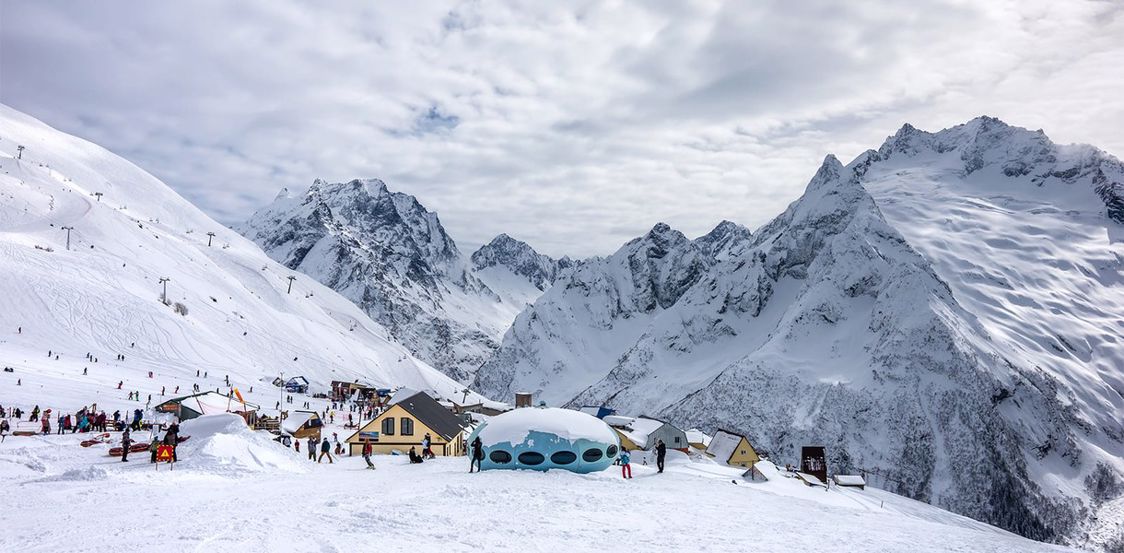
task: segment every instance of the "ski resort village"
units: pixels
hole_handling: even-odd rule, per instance
[[[312,6],[282,1],[232,4],[4,3],[0,17],[0,552],[682,552],[1124,552],[1124,174],[1120,85],[1124,10],[1081,0],[1031,7],[957,5],[832,9],[687,3],[682,6],[484,4]]]

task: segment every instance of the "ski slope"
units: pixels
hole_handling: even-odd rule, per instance
[[[415,551],[436,545],[449,552],[556,551],[721,551],[976,552],[1047,552],[1067,549],[1035,542],[925,504],[872,488],[866,490],[809,488],[763,461],[769,482],[743,480],[742,471],[673,452],[664,475],[634,456],[632,480],[622,480],[616,467],[582,476],[565,471],[491,471],[468,475],[466,458],[442,458],[411,466],[403,456],[374,456],[376,470],[368,471],[359,457],[337,459],[334,464],[308,462],[306,456],[229,426],[216,414],[184,424],[180,434],[193,436],[180,447],[181,462],[172,470],[151,465],[144,454],[135,454],[127,464],[105,455],[108,446],[78,447],[79,436],[10,438],[0,446],[0,503],[19,507],[0,511],[0,550],[21,552],[146,551],[161,543],[177,551],[235,552],[278,551]],[[70,505],[93,504],[131,515],[99,517],[93,525]]]
[[[272,261],[253,243],[212,220],[154,177],[105,149],[55,130],[8,107],[0,105],[0,275],[0,364],[15,371],[0,373],[0,405],[29,408],[35,404],[69,412],[94,402],[110,412],[159,401],[160,391],[190,393],[193,384],[226,392],[225,377],[251,401],[272,409],[279,398],[278,389],[266,384],[281,373],[308,377],[315,391],[326,391],[332,379],[359,380],[380,386],[434,390],[446,397],[462,397],[463,387],[412,356],[405,348],[389,339],[386,330],[337,293]],[[166,276],[168,306],[161,302],[161,278]],[[126,402],[128,391],[140,391],[141,402]],[[63,227],[72,227],[69,251]],[[187,315],[176,313],[175,302],[186,307]],[[17,160],[17,145],[27,147]]]

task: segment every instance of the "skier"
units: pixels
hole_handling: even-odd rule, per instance
[[[149,448],[150,454],[150,464],[153,464],[157,462],[157,456],[158,448],[160,444],[159,440],[154,439],[150,444]]]
[[[88,368],[85,368],[84,366],[83,372],[83,376],[89,375],[88,374]]]
[[[481,463],[484,457],[481,439],[477,436],[471,444],[471,450],[470,473],[472,473],[474,466],[478,472],[481,470]]]
[[[632,477],[630,462],[630,456],[627,449],[622,449],[618,460],[621,466],[622,474],[622,478],[627,479],[631,479]]]
[[[328,439],[325,437],[322,442],[321,447],[321,452],[319,458],[317,459],[317,463],[320,463],[324,456],[327,455],[331,465],[333,463],[333,459],[331,455],[331,445]]]
[[[57,429],[56,434],[63,434],[64,430],[65,415],[60,412],[56,422],[57,422]]]
[[[49,409],[42,418],[41,425],[41,431],[44,436],[50,434],[50,428]]]
[[[118,390],[122,389],[123,383],[123,381],[119,381],[119,383],[117,387]]]
[[[39,417],[40,409],[38,405],[37,405],[32,408],[31,414],[29,418],[29,422],[34,422],[38,421]]]
[[[422,457],[425,458],[432,459],[436,457],[431,450],[431,437],[428,432],[424,437],[422,443]]]
[[[369,438],[366,438],[362,450],[362,456],[367,465],[367,469],[375,469],[370,457],[372,453],[373,448]]]
[[[666,454],[666,446],[662,440],[658,440],[656,449],[657,453],[657,463],[658,473],[662,473],[664,470],[664,466]]]
[[[134,409],[134,419],[132,423],[133,430],[141,430],[142,423],[141,423],[143,412],[139,409]]]
[[[316,449],[317,441],[313,436],[309,436],[307,442],[309,461],[316,461]]]
[[[0,443],[4,443],[3,442],[6,438],[6,437],[10,430],[10,426],[7,419],[0,419]]]
[[[131,438],[129,429],[127,427],[122,434],[122,462],[127,462],[127,458],[131,444],[133,443]]]
[[[162,386],[160,395],[163,396],[165,395],[166,386]]]
[[[415,447],[412,446],[408,453],[411,464],[419,464],[423,462],[423,458],[417,454]]]
[[[343,448],[341,443],[339,442],[337,433],[333,432],[332,434],[334,446],[334,451],[337,456],[342,456],[343,452]]]
[[[175,387],[174,394],[178,394],[179,386],[178,385]]]

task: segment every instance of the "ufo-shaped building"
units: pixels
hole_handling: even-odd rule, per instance
[[[613,463],[619,452],[620,447],[617,435],[607,424],[595,417],[574,410],[555,408],[520,408],[493,417],[479,426],[468,438],[470,445],[476,437],[480,437],[484,452],[481,469],[526,469],[544,471],[551,469],[563,469],[578,473],[586,473],[604,470]]]

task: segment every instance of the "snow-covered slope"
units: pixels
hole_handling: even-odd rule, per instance
[[[810,488],[763,461],[759,466],[771,479],[751,481],[741,476],[742,470],[706,462],[689,462],[678,452],[670,452],[666,471],[661,474],[637,456],[632,459],[634,479],[623,480],[617,467],[583,476],[565,471],[490,471],[468,474],[463,459],[443,457],[413,465],[403,456],[375,456],[372,472],[357,455],[319,464],[273,442],[262,442],[233,427],[217,434],[215,422],[202,420],[193,428],[183,425],[181,435],[195,434],[181,448],[176,468],[154,467],[138,454],[126,464],[105,455],[106,446],[78,447],[80,435],[10,438],[0,446],[0,503],[19,507],[0,510],[0,550],[26,553],[104,551],[149,551],[154,543],[174,543],[183,550],[246,553],[266,552],[363,551],[376,542],[378,551],[414,551],[423,543],[441,543],[441,551],[472,553],[484,551],[583,552],[626,550],[647,552],[718,551],[893,553],[936,552],[1029,553],[1073,551],[1032,541],[943,510],[876,489]],[[158,517],[103,516],[96,524],[60,524],[44,532],[43,520],[67,522],[72,506],[88,503],[92,497],[127,506],[160,505]],[[300,526],[299,533],[278,530]]]
[[[388,190],[384,182],[374,179],[331,184],[318,179],[308,190],[295,195],[283,190],[272,204],[260,210],[238,230],[261,246],[273,259],[294,270],[301,271],[352,300],[417,355],[456,379],[467,381],[493,350],[516,314],[545,289],[568,260],[556,261],[538,254],[526,244],[502,235],[466,259],[441,225],[436,213],[428,211],[412,196]]]
[[[1124,492],[1120,475],[1124,473],[1124,393],[1118,339],[1124,296],[1119,225],[1102,191],[1119,189],[1120,162],[1089,147],[1056,147],[1043,137],[983,118],[932,136],[906,128],[877,152],[867,152],[846,167],[829,155],[801,198],[773,222],[714,251],[711,239],[691,242],[662,224],[609,257],[565,275],[516,321],[495,357],[479,370],[476,382],[484,394],[500,398],[518,390],[538,392],[548,403],[607,404],[625,412],[665,416],[687,427],[741,429],[776,459],[795,461],[800,445],[826,444],[833,471],[875,470],[880,485],[1035,538],[1083,543],[1087,532],[1099,532],[1096,509]]]
[[[100,147],[59,132],[6,106],[0,106],[0,295],[0,362],[16,371],[0,373],[0,405],[48,403],[70,409],[101,399],[124,402],[128,390],[157,395],[161,389],[188,391],[195,382],[207,390],[224,384],[224,375],[251,397],[272,409],[277,389],[262,383],[280,373],[305,375],[317,390],[326,390],[332,379],[359,379],[383,385],[441,390],[450,397],[463,388],[388,338],[386,330],[337,293],[276,263],[251,242],[214,221],[146,172]],[[165,276],[169,306],[160,301]],[[209,373],[209,379],[195,378],[197,369]],[[69,251],[65,227],[71,227]],[[26,148],[18,160],[18,144]]]

